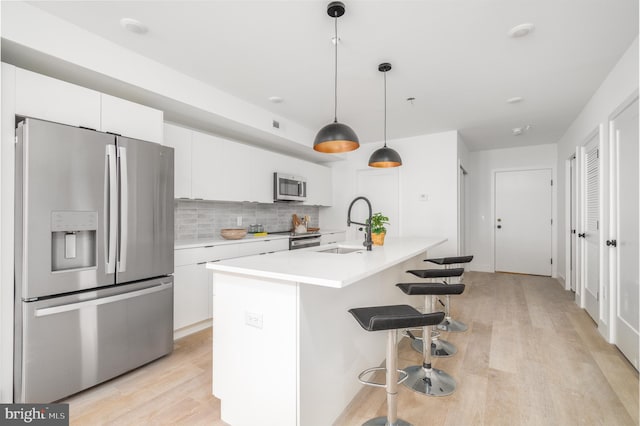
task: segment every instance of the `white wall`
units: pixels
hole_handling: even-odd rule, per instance
[[[609,193],[608,186],[610,169],[608,162],[609,141],[608,128],[609,115],[633,93],[638,87],[639,65],[638,46],[638,38],[636,38],[565,133],[558,143],[558,195],[560,201],[558,205],[558,233],[560,237],[558,243],[558,251],[561,255],[558,262],[559,274],[565,275],[567,266],[566,251],[567,244],[566,237],[568,233],[566,217],[567,206],[566,199],[567,195],[566,162],[576,151],[576,147],[584,144],[586,138],[597,126],[603,126],[604,132],[602,140],[603,144],[601,151],[604,155],[601,174],[604,182],[605,191],[601,195],[601,199],[604,206],[605,217],[601,222],[604,227],[603,231],[605,236],[609,233],[607,217]],[[602,301],[600,307],[599,331],[606,338],[612,339],[610,331],[610,317],[613,313],[609,296],[613,284],[608,281],[608,266],[607,250],[603,250],[600,267],[602,271],[601,277],[605,280],[601,284]]]
[[[470,266],[470,270],[494,272],[493,223],[493,206],[494,172],[500,170],[513,170],[547,168],[552,169],[554,183],[557,182],[557,153],[555,144],[470,152],[470,163],[468,169],[468,211],[467,253],[474,255],[474,259]],[[557,256],[556,245],[557,228],[554,224],[552,231],[552,255],[554,262],[553,275],[556,275]],[[553,204],[553,222],[557,223],[557,185],[554,184],[552,206]]]
[[[403,163],[399,170],[399,204],[400,223],[391,225],[399,227],[401,236],[441,236],[449,239],[446,243],[431,251],[433,255],[451,255],[457,253],[457,180],[458,158],[458,139],[456,130],[440,133],[388,141],[388,145],[400,153]],[[320,209],[320,224],[322,228],[345,228],[349,203],[356,197],[356,170],[367,169],[368,159],[372,152],[380,147],[383,143],[370,143],[362,146],[357,150],[347,154],[347,160],[330,164],[333,170],[334,198],[333,207]],[[347,238],[358,238],[353,227],[347,232]],[[427,201],[420,201],[420,194],[426,194]]]

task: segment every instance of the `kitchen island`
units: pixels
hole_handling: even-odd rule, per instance
[[[213,394],[221,400],[221,419],[233,426],[273,425],[324,426],[332,424],[359,390],[358,373],[366,368],[379,365],[385,358],[385,333],[368,333],[360,327],[347,311],[354,307],[407,303],[412,301],[395,287],[396,283],[417,280],[404,272],[408,269],[425,268],[424,259],[428,250],[446,241],[442,238],[388,238],[384,246],[374,246],[372,251],[366,251],[359,240],[305,249],[207,263],[207,268],[213,270],[214,315],[213,324]]]

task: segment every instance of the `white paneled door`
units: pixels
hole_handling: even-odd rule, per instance
[[[583,306],[597,324],[599,320],[600,274],[600,147],[600,133],[596,132],[589,139],[583,150],[582,161],[582,177],[581,226],[578,235],[581,240],[581,257],[580,262],[582,286]]]
[[[552,247],[551,243],[552,229],[552,169],[504,171],[495,173],[495,271],[551,276],[552,270]]]
[[[638,99],[636,94],[635,99],[614,116],[611,122],[611,139],[613,146],[613,180],[617,187],[614,192],[613,209],[613,228],[615,232],[607,244],[614,260],[612,279],[615,285],[614,327],[615,331],[615,343],[635,367],[639,368],[639,271],[638,267],[639,259],[639,168]]]

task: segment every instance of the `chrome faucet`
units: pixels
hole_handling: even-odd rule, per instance
[[[348,215],[347,224],[349,227],[352,223],[363,226],[365,229],[365,240],[363,244],[366,247],[367,251],[372,251],[371,225],[372,215],[372,207],[370,202],[367,198],[363,196],[359,196],[354,199],[350,204],[348,210]],[[368,218],[366,223],[355,222],[351,220],[351,211],[354,203],[359,200],[363,200],[367,203],[368,207]],[[362,230],[362,228],[359,229]]]

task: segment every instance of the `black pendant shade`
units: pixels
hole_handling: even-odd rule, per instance
[[[390,148],[385,145],[385,146],[373,152],[369,159],[368,165],[372,167],[386,168],[387,167],[397,167],[402,165],[402,161],[400,156],[394,149]]]
[[[314,141],[313,150],[324,153],[339,153],[352,151],[360,147],[359,141],[355,132],[348,126],[337,121],[337,50],[339,41],[337,31],[337,18],[341,16],[345,13],[345,7],[343,3],[338,1],[334,1],[329,4],[327,8],[327,14],[335,20],[335,43],[334,106],[334,122],[323,127],[317,134]]]
[[[358,138],[354,131],[347,125],[342,123],[334,122],[323,127],[316,136],[314,143],[314,150],[325,153],[336,153],[353,151],[359,147],[359,143]]]
[[[386,124],[386,74],[392,67],[390,63],[383,63],[379,65],[378,70],[384,73],[384,146],[381,148],[373,152],[369,159],[368,165],[371,167],[383,168],[392,167],[397,167],[402,165],[402,161],[400,156],[396,151],[391,148],[387,147],[386,141],[387,137]]]

